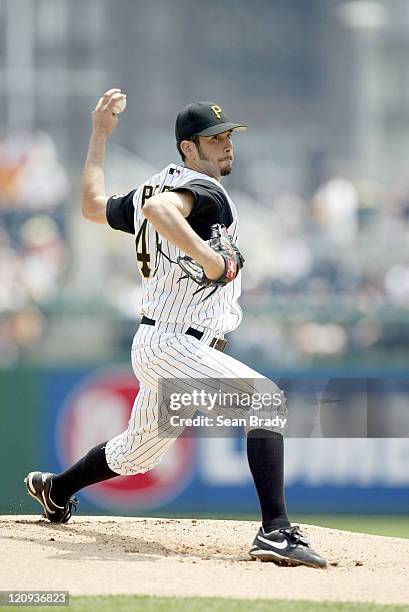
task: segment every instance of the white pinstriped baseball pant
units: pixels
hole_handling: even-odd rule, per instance
[[[108,465],[114,472],[123,475],[130,475],[147,472],[160,462],[163,455],[185,428],[168,427],[173,431],[169,436],[163,435],[170,418],[167,408],[159,405],[159,381],[164,378],[187,379],[199,378],[204,379],[238,379],[237,391],[241,390],[238,380],[249,379],[264,379],[262,375],[241,362],[208,346],[215,334],[210,330],[205,330],[201,340],[184,333],[191,325],[157,322],[155,326],[141,324],[136,332],[132,347],[132,366],[141,387],[135,401],[127,429],[106,443],[106,457]],[[196,408],[185,410],[183,416],[193,416]],[[216,408],[213,414],[225,414],[225,410]],[[278,392],[278,387],[271,383]],[[161,423],[161,433],[158,432]]]

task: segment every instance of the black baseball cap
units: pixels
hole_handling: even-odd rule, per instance
[[[193,102],[181,110],[177,115],[175,127],[175,135],[178,143],[195,135],[206,136],[213,136],[229,130],[234,130],[243,131],[247,129],[246,125],[234,123],[230,119],[218,104],[211,102]]]

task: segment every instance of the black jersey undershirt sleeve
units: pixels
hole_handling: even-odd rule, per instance
[[[134,210],[133,197],[136,190],[134,190],[124,195],[121,194],[112,196],[107,200],[106,216],[108,223],[113,229],[119,230],[131,234],[135,234],[134,219]]]
[[[178,192],[189,191],[194,195],[195,201],[191,212],[186,219],[189,224],[196,233],[204,240],[209,240],[211,236],[211,226],[216,223],[224,224],[227,229],[233,221],[232,212],[227,198],[222,189],[210,181],[195,179],[179,187],[176,187],[170,191]]]

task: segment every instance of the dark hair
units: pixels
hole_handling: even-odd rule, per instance
[[[191,141],[195,144],[198,149],[200,148],[200,139],[198,135],[194,135],[189,138],[185,138],[182,140],[186,140]],[[176,142],[177,149],[181,157],[183,162],[184,162],[186,158],[180,146],[181,142]]]

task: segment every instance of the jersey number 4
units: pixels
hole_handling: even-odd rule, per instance
[[[147,240],[148,219],[145,219],[142,224],[135,238],[137,260],[142,276],[146,279],[150,277],[152,273],[152,260],[150,252],[148,251]],[[149,199],[155,193],[155,188],[151,185],[146,185],[143,187],[142,196],[141,207],[143,207],[147,199]],[[161,192],[169,191],[170,187],[165,185],[162,189]],[[158,242],[159,238],[156,232],[156,245]]]

